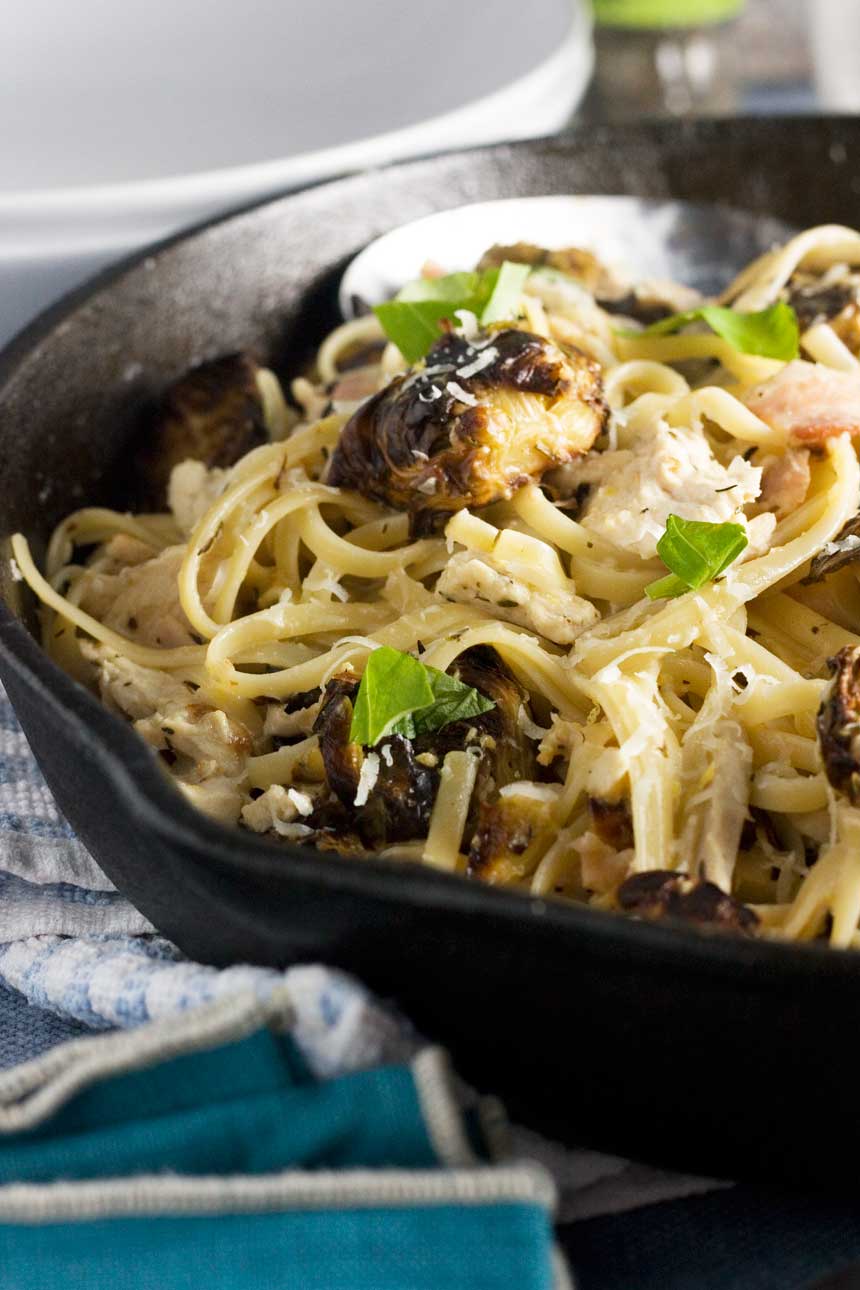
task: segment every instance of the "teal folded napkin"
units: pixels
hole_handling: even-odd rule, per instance
[[[322,1081],[312,1076],[290,1036],[290,1000],[281,994],[264,1003],[244,996],[136,1030],[72,1041],[0,1076],[0,1285],[11,1290],[40,1290],[64,1285],[129,1290],[398,1290],[554,1290],[569,1283],[552,1239],[553,1186],[536,1166],[494,1164],[490,1122],[479,1102],[464,1114],[440,1049],[427,1048],[409,1065],[389,1066]]]

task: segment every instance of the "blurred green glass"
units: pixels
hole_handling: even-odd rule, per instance
[[[603,26],[633,28],[691,28],[729,20],[737,15],[744,6],[745,0],[592,0],[595,18],[598,24]]]
[[[622,120],[650,116],[728,115],[738,110],[737,44],[739,27],[735,21],[745,8],[744,0],[593,0],[595,27],[595,64],[592,84],[582,110],[582,120]]]

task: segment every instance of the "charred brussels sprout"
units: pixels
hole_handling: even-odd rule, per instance
[[[630,805],[627,799],[609,800],[601,798],[589,798],[588,804],[592,830],[601,840],[618,852],[634,846],[634,833]]]
[[[418,763],[411,744],[398,735],[383,741],[387,751],[384,764],[381,759],[381,748],[367,753],[349,738],[354,699],[359,685],[355,680],[342,676],[330,681],[324,692],[322,706],[313,728],[318,735],[328,785],[346,815],[351,827],[367,847],[376,847],[421,836],[426,833],[439,781],[438,768]],[[366,792],[361,794],[363,773],[367,781]],[[372,765],[376,774],[367,776]]]
[[[508,328],[485,333],[471,341],[461,334],[449,333],[436,343],[423,364],[394,380],[360,407],[345,426],[329,470],[328,483],[351,488],[410,514],[413,533],[425,533],[441,526],[452,512],[509,498],[516,489],[588,451],[602,428],[606,414],[598,365],[579,352],[565,351],[549,340],[518,329]]]
[[[160,506],[164,504],[172,468],[187,459],[202,461],[207,467],[229,467],[253,448],[267,441],[262,399],[257,386],[258,365],[248,354],[237,353],[203,363],[193,368],[167,390],[138,450],[137,461],[150,504]]]
[[[525,693],[492,648],[477,647],[463,653],[450,670],[461,681],[481,691],[496,704],[493,709],[479,717],[452,722],[436,732],[408,740],[397,734],[387,737],[369,751],[349,739],[353,705],[359,682],[345,674],[328,682],[315,726],[331,797],[307,823],[319,830],[345,829],[359,836],[365,847],[374,848],[425,836],[438,789],[442,764],[448,752],[472,747],[481,755],[472,809],[466,827],[467,840],[477,824],[478,802],[504,784],[531,774],[534,766],[530,745],[520,729],[520,709],[528,702]]]
[[[822,581],[826,577],[844,567],[860,560],[860,513],[848,520],[831,543],[826,544],[825,548],[816,555],[811,562],[809,573],[802,581],[807,585]]]
[[[475,800],[492,784],[497,788],[518,780],[531,778],[536,766],[532,745],[523,732],[522,723],[523,714],[530,719],[531,715],[527,693],[502,661],[496,650],[489,646],[475,646],[461,654],[450,670],[462,682],[477,689],[494,703],[494,708],[479,718],[452,723],[438,732],[437,739],[442,736],[444,753],[475,743],[486,753],[478,773]]]
[[[623,882],[617,892],[618,906],[623,912],[651,920],[666,917],[748,934],[753,933],[758,925],[758,918],[755,912],[713,883],[706,881],[695,881],[687,876],[673,871],[653,870],[632,875]]]
[[[585,249],[573,247],[552,250],[525,242],[509,245],[495,244],[485,252],[476,267],[480,271],[500,266],[506,261],[538,267],[547,267],[566,274],[579,282],[588,289],[594,291],[605,276],[604,267],[593,253]]]
[[[823,698],[817,720],[818,737],[826,775],[831,785],[838,791],[846,795],[854,806],[860,804],[860,646],[846,646],[828,662],[832,675],[832,679]]]
[[[588,250],[572,247],[552,250],[521,241],[511,245],[495,245],[485,252],[477,266],[480,271],[499,266],[506,261],[529,265],[537,269],[548,269],[568,277],[594,296],[596,304],[608,313],[634,319],[647,326],[700,302],[696,293],[672,284],[645,282],[630,288],[623,284]]]
[[[536,849],[549,824],[549,810],[546,802],[528,797],[512,795],[498,798],[494,801],[481,801],[477,828],[472,839],[468,861],[468,874],[492,885],[502,885],[521,881],[533,871],[539,857]]]
[[[860,275],[846,271],[841,277],[824,282],[820,276],[798,273],[792,279],[785,293],[789,303],[796,312],[801,331],[826,321],[851,351],[855,353],[860,349]]]

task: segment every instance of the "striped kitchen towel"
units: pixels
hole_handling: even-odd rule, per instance
[[[294,1037],[311,1070],[322,1078],[334,1078],[382,1064],[409,1060],[424,1042],[404,1019],[346,974],[319,965],[297,966],[284,972],[248,965],[219,969],[187,961],[112,885],[61,817],[5,695],[0,688],[0,982],[37,1007],[94,1030],[127,1029],[249,992],[263,1002],[285,986],[292,1000]],[[538,1158],[553,1174],[560,1191],[561,1221],[620,1211],[715,1187],[713,1181],[653,1170],[595,1152],[566,1150],[518,1128],[513,1135],[519,1153]],[[3,1009],[14,1006],[7,991],[0,992],[0,1065],[28,1059],[35,1049],[3,1050]]]

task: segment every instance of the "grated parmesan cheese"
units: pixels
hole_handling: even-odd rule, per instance
[[[301,841],[310,835],[313,831],[309,826],[298,823],[286,823],[277,819],[273,821],[273,828],[278,835],[292,841]]]
[[[554,804],[557,800],[561,790],[561,786],[530,781],[517,781],[503,786],[499,791],[500,798],[508,798],[519,797],[549,804]]]
[[[455,381],[451,380],[447,382],[446,391],[452,396],[468,406],[478,406],[478,399]]]
[[[341,584],[332,568],[318,562],[315,568],[310,571],[304,582],[304,590],[310,593],[329,594],[342,603],[349,599],[349,593]]]
[[[287,796],[301,816],[307,816],[311,814],[313,810],[313,801],[309,794],[291,787],[287,791]]]
[[[465,379],[471,378],[488,367],[499,358],[499,351],[494,345],[490,345],[482,351],[474,361],[466,366],[461,367],[457,374],[461,377]]]
[[[668,646],[647,645],[629,649],[621,654],[614,660],[607,664],[595,674],[594,680],[600,684],[615,683],[622,675],[620,668],[622,664],[634,656],[645,655],[663,655],[672,653],[673,649]]]
[[[366,755],[361,768],[356,794],[354,800],[354,805],[359,807],[365,805],[378,779],[380,767],[380,760],[378,754],[370,752]]]
[[[829,556],[835,554],[854,550],[860,547],[860,536],[856,535],[849,535],[843,539],[827,542],[822,549],[822,553]]]
[[[550,728],[543,728],[536,724],[528,715],[526,711],[525,706],[521,704],[518,710],[517,719],[518,726],[529,739],[541,741],[550,733]]]
[[[454,316],[460,323],[463,336],[466,340],[471,342],[477,337],[479,329],[478,319],[474,312],[463,309],[455,311]]]
[[[653,742],[653,731],[649,730],[647,723],[643,723],[636,731],[623,741],[618,750],[624,763],[628,763],[649,749]]]

